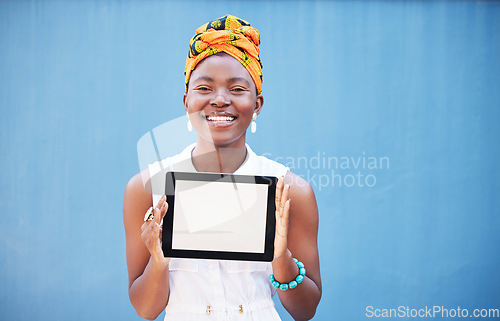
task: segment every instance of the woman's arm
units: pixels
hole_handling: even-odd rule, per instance
[[[295,320],[310,320],[314,315],[322,293],[317,241],[318,229],[318,210],[314,193],[310,185],[302,178],[295,174],[288,172],[284,179],[278,182],[277,193],[277,206],[278,212],[277,225],[275,249],[275,258],[272,263],[274,278],[281,283],[289,283],[299,274],[299,270],[292,258],[293,257],[304,263],[306,271],[304,281],[294,288],[286,291],[278,290],[278,294],[281,302],[285,308]],[[287,206],[286,199],[290,200]],[[287,192],[287,185],[290,186]]]
[[[167,210],[168,205],[163,197],[154,209],[155,218],[151,221],[144,223],[144,215],[152,203],[152,196],[145,189],[141,176],[149,177],[149,170],[144,171],[146,172],[135,175],[126,186],[123,207],[123,215],[126,238],[126,252],[129,281],[129,295],[131,302],[139,316],[146,319],[153,320],[158,316],[167,305],[169,294],[169,271],[168,267],[169,259],[164,258],[161,248],[160,232],[161,228],[160,224]]]

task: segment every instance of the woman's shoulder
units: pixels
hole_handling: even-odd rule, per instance
[[[142,179],[149,176],[149,170],[146,169],[134,175],[128,182],[125,189],[123,201],[123,217],[126,234],[135,233],[134,230],[143,223],[143,215],[152,204],[152,196],[147,187],[148,180],[144,181]]]
[[[151,190],[151,186],[150,173],[148,167],[131,177],[127,184],[125,188],[124,199],[124,209],[132,204],[150,204],[152,200]]]
[[[295,198],[296,197],[303,199],[312,199],[315,203],[315,198],[314,191],[311,185],[301,176],[288,170],[284,178],[284,183],[290,185],[290,196]]]
[[[151,163],[145,168],[131,178],[126,186],[125,193],[124,205],[128,202],[138,202],[144,204],[156,203],[164,193],[165,179],[165,173],[172,170],[183,171],[191,171],[189,166],[193,166],[190,160],[190,152],[194,145],[190,144],[181,151],[173,154],[173,155],[156,161]]]
[[[290,231],[296,231],[291,233],[299,233],[300,237],[301,239],[305,235],[300,233],[308,233],[313,236],[317,232],[319,224],[319,216],[317,202],[313,189],[309,183],[301,176],[289,171],[284,179],[284,183],[290,185],[289,195],[290,203]]]

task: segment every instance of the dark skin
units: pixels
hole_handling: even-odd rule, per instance
[[[263,97],[256,93],[255,85],[248,71],[235,59],[225,54],[209,56],[197,65],[191,76],[188,89],[183,98],[184,105],[194,128],[198,134],[197,144],[192,153],[194,167],[201,172],[220,172],[231,173],[240,167],[246,156],[246,132],[254,113],[259,114],[263,104]],[[295,174],[289,172],[278,181],[276,195],[276,213],[277,225],[275,235],[275,251],[272,263],[275,280],[286,284],[298,276],[298,267],[292,259],[292,255],[304,263],[307,271],[304,281],[294,289],[277,292],[282,304],[295,320],[307,320],[313,318],[321,296],[321,282],[317,242],[318,224],[318,211],[314,193],[310,185],[303,179]],[[139,316],[153,321],[167,306],[169,294],[169,258],[165,258],[161,249],[161,223],[168,207],[164,196],[156,206],[154,211],[155,217],[152,222],[143,222],[144,214],[152,204],[152,196],[146,189],[142,178],[149,178],[149,171],[145,170],[132,178],[127,185],[125,192],[123,210],[127,250],[127,263],[129,274],[129,297]],[[222,120],[212,121],[210,116],[227,117]]]

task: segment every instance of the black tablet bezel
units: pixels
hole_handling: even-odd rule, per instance
[[[165,195],[169,206],[166,214],[163,220],[162,245],[162,249],[165,257],[182,258],[216,259],[223,260],[234,260],[271,262],[274,257],[274,243],[276,219],[275,214],[276,209],[275,204],[276,185],[279,178],[271,176],[258,176],[211,173],[175,172],[171,171],[166,173]],[[206,181],[209,182],[228,182],[239,183],[262,184],[268,186],[268,192],[265,239],[264,253],[234,252],[217,251],[195,250],[186,250],[172,249],[173,224],[174,212],[176,180]]]

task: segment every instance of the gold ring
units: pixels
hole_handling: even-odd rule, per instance
[[[147,211],[144,217],[144,222],[148,221],[152,221],[154,218],[154,214],[153,209],[155,208],[151,207],[147,210]]]

